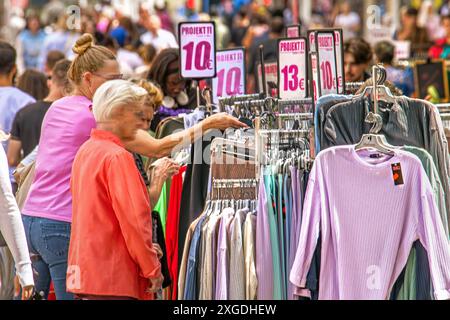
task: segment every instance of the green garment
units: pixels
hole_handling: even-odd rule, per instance
[[[164,234],[165,235],[168,207],[168,197],[167,186],[167,182],[165,182],[162,188],[162,191],[158,201],[155,207],[154,206],[154,211],[158,212],[160,216]]]
[[[446,208],[445,199],[445,195],[443,187],[438,170],[431,155],[425,150],[420,148],[410,146],[406,146],[402,149],[415,155],[419,158],[426,173],[428,177],[432,187],[438,209],[440,213],[446,234],[449,236],[448,221],[448,213]]]
[[[283,193],[283,174],[278,174],[277,194],[278,198],[278,232],[280,248],[280,254],[279,258],[281,266],[281,294],[282,292],[281,300],[287,300],[286,276],[285,255],[284,256],[285,248],[285,232],[284,228],[285,224],[285,215],[283,211],[285,211],[285,207]]]
[[[268,217],[270,233],[270,238],[272,250],[273,276],[273,300],[282,300],[282,287],[281,289],[282,277],[280,259],[280,250],[278,234],[277,217],[277,199],[275,187],[275,176],[272,174],[270,166],[268,172],[268,174],[264,176],[266,192],[268,197]]]
[[[449,237],[448,220],[445,202],[445,195],[438,171],[431,155],[425,150],[420,148],[409,146],[405,146],[403,150],[413,154],[419,158],[432,186],[437,206],[439,210],[442,220],[445,232]],[[407,262],[404,282],[397,297],[397,300],[416,300],[416,253],[413,247]]]

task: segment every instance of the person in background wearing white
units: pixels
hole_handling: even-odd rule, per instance
[[[160,18],[156,15],[152,15],[146,22],[145,20],[145,26],[148,31],[141,36],[141,42],[144,44],[152,44],[158,52],[164,49],[169,48],[178,48],[178,44],[176,39],[174,35],[170,32],[161,28],[161,22]]]
[[[432,1],[427,0],[422,3],[419,11],[418,22],[418,26],[427,30],[428,34],[430,40],[434,41],[445,37],[445,29],[441,23],[441,17],[434,10]]]
[[[34,284],[32,267],[23,225],[20,212],[12,192],[6,156],[4,149],[0,145],[0,231],[8,247],[12,254],[15,264],[16,271],[22,288],[22,299],[27,300],[31,298],[34,288]],[[4,141],[7,137],[0,129],[0,142]],[[10,285],[2,283],[1,285]]]
[[[334,27],[343,29],[343,36],[344,40],[347,39],[353,38],[357,36],[360,30],[361,22],[360,16],[356,12],[352,12],[350,3],[347,1],[342,1],[339,6],[339,14],[335,17]]]
[[[73,46],[80,35],[76,30],[78,29],[70,28],[70,24],[66,16],[62,15],[58,20],[55,31],[47,35],[43,45],[39,59],[39,70],[43,72],[45,71],[45,65],[48,53],[54,50],[60,51],[64,53],[66,58],[70,60],[74,59],[74,55],[72,51]]]

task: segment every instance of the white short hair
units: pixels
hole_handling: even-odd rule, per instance
[[[103,122],[109,120],[114,109],[120,106],[125,106],[142,102],[147,94],[147,91],[143,88],[129,81],[123,80],[113,80],[105,82],[96,91],[93,98],[93,111],[94,117],[97,122]]]

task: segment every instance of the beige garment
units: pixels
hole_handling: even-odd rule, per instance
[[[217,249],[217,241],[218,231],[221,219],[220,212],[212,213],[206,226],[206,233],[205,242],[206,244],[203,251],[204,257],[202,267],[202,276],[200,279],[199,300],[213,300],[215,291],[215,279],[216,265],[217,257],[216,259]]]
[[[253,214],[248,214],[245,221],[244,226],[244,246],[245,268],[245,285],[246,291],[245,300],[257,300],[257,293],[258,281],[256,271],[255,259],[256,253],[255,254],[256,230],[256,216]]]
[[[27,166],[16,169],[19,176],[19,180],[17,180],[18,185],[18,189],[16,193],[16,201],[21,212],[26,200],[35,175],[35,161],[34,161]]]
[[[207,241],[206,240],[207,226],[211,216],[207,216],[203,222],[203,224],[201,228],[201,232],[199,248],[199,252],[198,267],[196,271],[197,273],[197,289],[199,293],[199,298],[200,296],[200,290],[202,281],[204,281],[205,275],[203,268],[206,262],[205,263],[205,258],[206,256],[205,251],[208,245]]]
[[[236,212],[230,226],[230,262],[229,293],[229,300],[245,300],[246,296],[245,265],[245,259],[243,245],[243,231],[244,223],[247,217],[248,209],[241,209]]]
[[[202,215],[199,215],[196,220],[193,221],[190,226],[187,233],[186,238],[184,245],[183,254],[179,272],[178,281],[178,300],[183,300],[185,286],[186,272],[190,246],[191,240],[196,226],[200,219]]]

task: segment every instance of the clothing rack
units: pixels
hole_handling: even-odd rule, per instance
[[[277,99],[273,99],[276,101],[276,105],[279,106],[284,106],[301,105],[312,104],[313,102],[312,98],[306,98],[302,99],[287,100]]]
[[[259,93],[257,94],[250,94],[242,95],[227,97],[219,98],[219,105],[222,112],[225,111],[225,106],[233,106],[235,103],[240,102],[251,100],[257,100],[265,98],[263,93]]]
[[[352,94],[356,93],[359,89],[364,83],[365,82],[346,82],[345,85],[345,91],[346,93],[350,93]]]
[[[221,154],[231,155],[243,160],[255,160],[255,154],[254,141],[251,141],[251,144],[249,144],[245,141],[233,140],[221,138],[215,138],[211,145],[211,151],[220,155]]]
[[[238,188],[256,188],[258,181],[257,179],[214,179],[213,178],[212,183],[213,188],[221,189]]]

